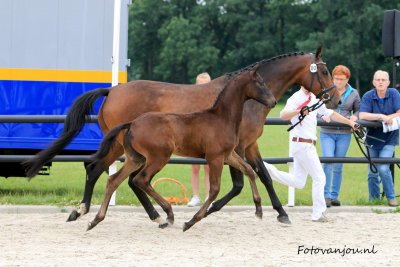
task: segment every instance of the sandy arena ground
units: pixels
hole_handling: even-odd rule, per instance
[[[62,213],[54,207],[52,211],[29,208],[25,210],[1,205],[0,212],[0,266],[75,266],[233,266],[395,266],[400,266],[400,213],[375,214],[370,208],[334,207],[329,209],[330,223],[316,223],[310,221],[311,207],[286,208],[292,222],[291,227],[284,226],[276,221],[276,214],[271,207],[264,207],[264,217],[261,221],[255,217],[253,209],[243,210],[228,209],[204,219],[186,232],[182,232],[182,224],[191,218],[198,208],[175,208],[175,225],[166,229],[159,229],[139,207],[127,207],[123,210],[111,207],[105,220],[92,230],[86,231],[87,223],[94,218],[96,209],[76,222],[65,222],[69,213]]]

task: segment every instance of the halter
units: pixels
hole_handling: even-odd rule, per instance
[[[318,62],[315,62],[315,55],[312,53],[310,53],[311,64],[309,68],[310,71],[312,75],[311,83],[309,87],[311,89],[314,82],[314,78],[316,77],[319,83],[321,88],[324,88],[320,93],[316,95],[316,98],[318,98],[318,102],[311,106],[305,106],[301,109],[298,117],[299,121],[295,124],[289,127],[287,131],[293,130],[292,129],[304,120],[304,119],[306,115],[305,113],[306,111],[311,112],[317,109],[323,105],[324,104],[331,100],[331,96],[327,93],[335,88],[337,91],[335,83],[330,86],[325,88],[325,86],[321,80],[318,73],[318,65],[321,64],[326,65],[326,63],[322,61]],[[322,101],[320,98],[322,95]]]
[[[322,99],[327,102],[328,101],[332,99],[328,93],[328,92],[337,87],[336,86],[334,83],[330,86],[325,88],[325,86],[323,82],[321,80],[318,73],[318,66],[319,64],[326,65],[326,63],[322,61],[318,62],[315,62],[315,55],[312,53],[310,53],[310,57],[311,63],[310,68],[309,68],[312,75],[311,83],[309,87],[310,88],[312,88],[312,84],[313,86],[315,76],[316,76],[321,88],[324,88],[320,93],[316,95],[316,98],[320,98],[322,95]]]

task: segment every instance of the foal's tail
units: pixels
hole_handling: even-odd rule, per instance
[[[75,100],[67,115],[64,124],[63,134],[51,144],[48,148],[41,151],[32,158],[22,163],[25,169],[26,176],[30,178],[36,175],[42,167],[42,166],[48,162],[63,150],[81,130],[85,124],[86,116],[93,111],[94,104],[100,97],[109,95],[109,89],[100,88],[95,90],[90,91],[82,95]]]
[[[127,123],[119,125],[110,130],[106,136],[103,139],[98,150],[91,158],[91,162],[87,167],[88,170],[89,168],[92,172],[94,168],[95,169],[98,169],[102,171],[103,171],[103,166],[102,165],[104,157],[106,157],[112,148],[115,143],[118,136],[121,131],[125,129],[129,129],[131,125],[131,121]]]

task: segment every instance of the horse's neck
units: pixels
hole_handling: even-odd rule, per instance
[[[265,63],[260,67],[259,72],[263,79],[267,84],[268,87],[272,92],[274,96],[277,101],[284,95],[287,90],[295,84],[300,83],[299,77],[300,77],[299,73],[302,71],[305,65],[305,60],[307,60],[306,55],[299,55],[280,59],[273,61]]]

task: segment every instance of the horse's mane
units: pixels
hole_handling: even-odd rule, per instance
[[[288,53],[276,56],[268,59],[264,59],[260,61],[256,62],[241,69],[234,71],[230,73],[224,74],[227,75],[229,77],[233,75],[235,75],[241,73],[241,72],[253,69],[256,66],[261,66],[268,63],[281,59],[289,57],[294,56],[304,55],[306,53],[302,52],[290,52],[292,53]]]
[[[268,59],[264,59],[260,61],[253,63],[252,64],[238,70],[228,73],[224,74],[226,77],[223,88],[219,94],[217,96],[212,107],[213,109],[215,105],[216,105],[220,98],[222,98],[225,94],[227,88],[232,81],[238,76],[244,72],[253,70],[257,67],[259,67],[265,64],[278,60],[289,57],[302,55],[306,54],[303,52],[292,52],[280,55]]]

